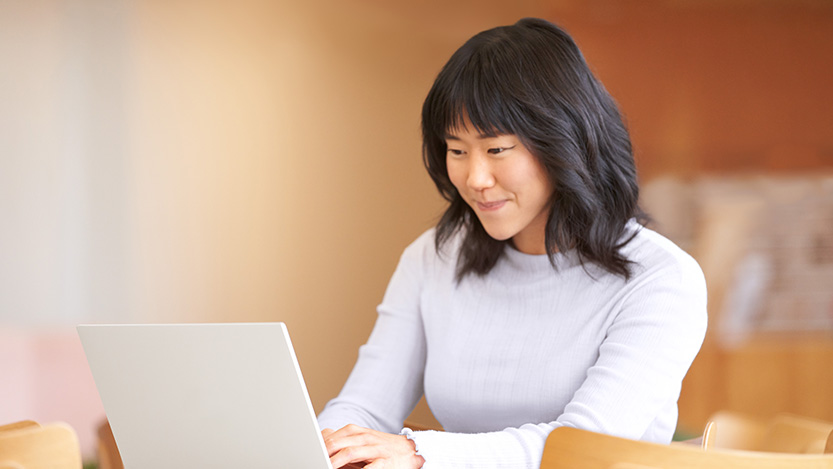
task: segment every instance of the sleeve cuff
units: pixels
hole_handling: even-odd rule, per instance
[[[405,427],[400,431],[400,435],[402,435],[414,443],[415,449],[415,454],[422,457],[425,461],[425,464],[419,469],[430,469],[432,466],[428,462],[424,455],[421,451],[419,443],[415,437],[415,433],[412,429]]]

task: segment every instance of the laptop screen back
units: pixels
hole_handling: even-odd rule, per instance
[[[120,325],[80,325],[77,329],[122,458],[127,468],[239,467],[256,468],[291,468],[330,469],[329,461],[286,327],[283,323],[245,323],[241,324]]]

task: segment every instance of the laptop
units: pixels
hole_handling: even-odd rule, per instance
[[[118,325],[78,325],[77,330],[125,467],[129,469],[160,468],[291,468],[332,469],[285,323],[229,323],[220,324]]]

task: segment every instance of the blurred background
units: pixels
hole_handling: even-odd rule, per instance
[[[421,164],[419,125],[420,106],[437,72],[455,49],[476,32],[528,16],[543,17],[568,29],[599,77],[620,104],[632,134],[646,207],[656,218],[655,227],[698,258],[710,288],[710,334],[684,385],[680,406],[680,431],[697,433],[714,410],[729,409],[765,416],[784,410],[833,421],[833,235],[833,8],[831,1],[657,0],[392,1],[372,0],[174,1],[0,0],[0,377],[0,424],[26,418],[67,421],[75,427],[88,458],[94,454],[96,425],[105,417],[73,327],[80,323],[283,321],[288,324],[316,411],[339,391],[375,321],[375,310],[403,248],[437,220],[444,206]],[[428,425],[434,421],[423,402],[411,418]]]

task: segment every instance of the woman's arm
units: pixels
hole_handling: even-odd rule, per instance
[[[398,433],[404,420],[410,413],[423,393],[423,377],[426,353],[425,338],[419,310],[419,298],[422,286],[422,250],[433,243],[425,243],[427,235],[433,241],[433,231],[429,231],[405,250],[387,288],[382,304],[378,307],[378,318],[367,343],[360,348],[358,360],[339,396],[329,402],[318,418],[320,427],[336,430],[350,423],[380,431]]]

